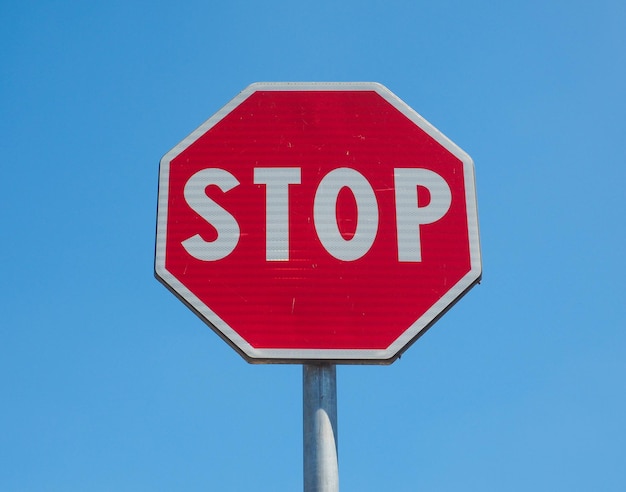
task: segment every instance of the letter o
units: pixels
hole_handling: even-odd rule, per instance
[[[321,181],[316,192],[314,202],[314,223],[317,234],[324,248],[334,257],[343,261],[354,261],[365,255],[371,247],[377,235],[379,214],[376,196],[370,184],[364,176],[354,169],[348,168],[338,168],[328,173]],[[346,186],[353,194],[357,207],[357,225],[355,233],[351,239],[347,240],[342,236],[337,222],[336,211],[337,200],[340,190]]]

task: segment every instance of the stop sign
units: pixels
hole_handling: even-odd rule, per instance
[[[381,84],[372,83],[253,83],[163,157],[160,164],[155,271],[157,278],[250,362],[296,362],[317,361],[391,363],[457,300],[481,279],[481,266],[473,163],[470,157]]]

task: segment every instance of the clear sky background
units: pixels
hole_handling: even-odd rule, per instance
[[[0,486],[3,492],[82,491],[290,491],[302,489],[302,393],[300,365],[250,366],[152,277],[158,167],[161,156],[253,81],[376,81],[384,84],[473,157],[476,167],[484,273],[482,281],[392,366],[338,367],[340,484],[343,491],[626,491],[626,213],[626,4],[622,1],[384,1],[142,2],[129,0],[100,2],[6,0],[0,3]]]

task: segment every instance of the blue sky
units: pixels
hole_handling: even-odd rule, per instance
[[[3,155],[0,184],[0,391],[0,491],[43,491],[300,490],[302,481],[301,366],[250,366],[152,277],[158,169],[159,158],[250,83],[258,81],[376,81],[384,84],[471,155],[475,160],[484,273],[482,281],[392,366],[338,367],[339,461],[341,490],[622,491],[626,488],[626,383],[625,222],[626,6],[618,1],[433,2],[355,1],[275,2],[100,2],[7,1],[0,3],[0,143]]]

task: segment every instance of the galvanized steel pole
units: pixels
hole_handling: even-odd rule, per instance
[[[339,488],[337,448],[337,403],[336,380],[336,366],[331,364],[309,364],[303,366],[303,417],[304,471],[304,492],[338,492]]]

